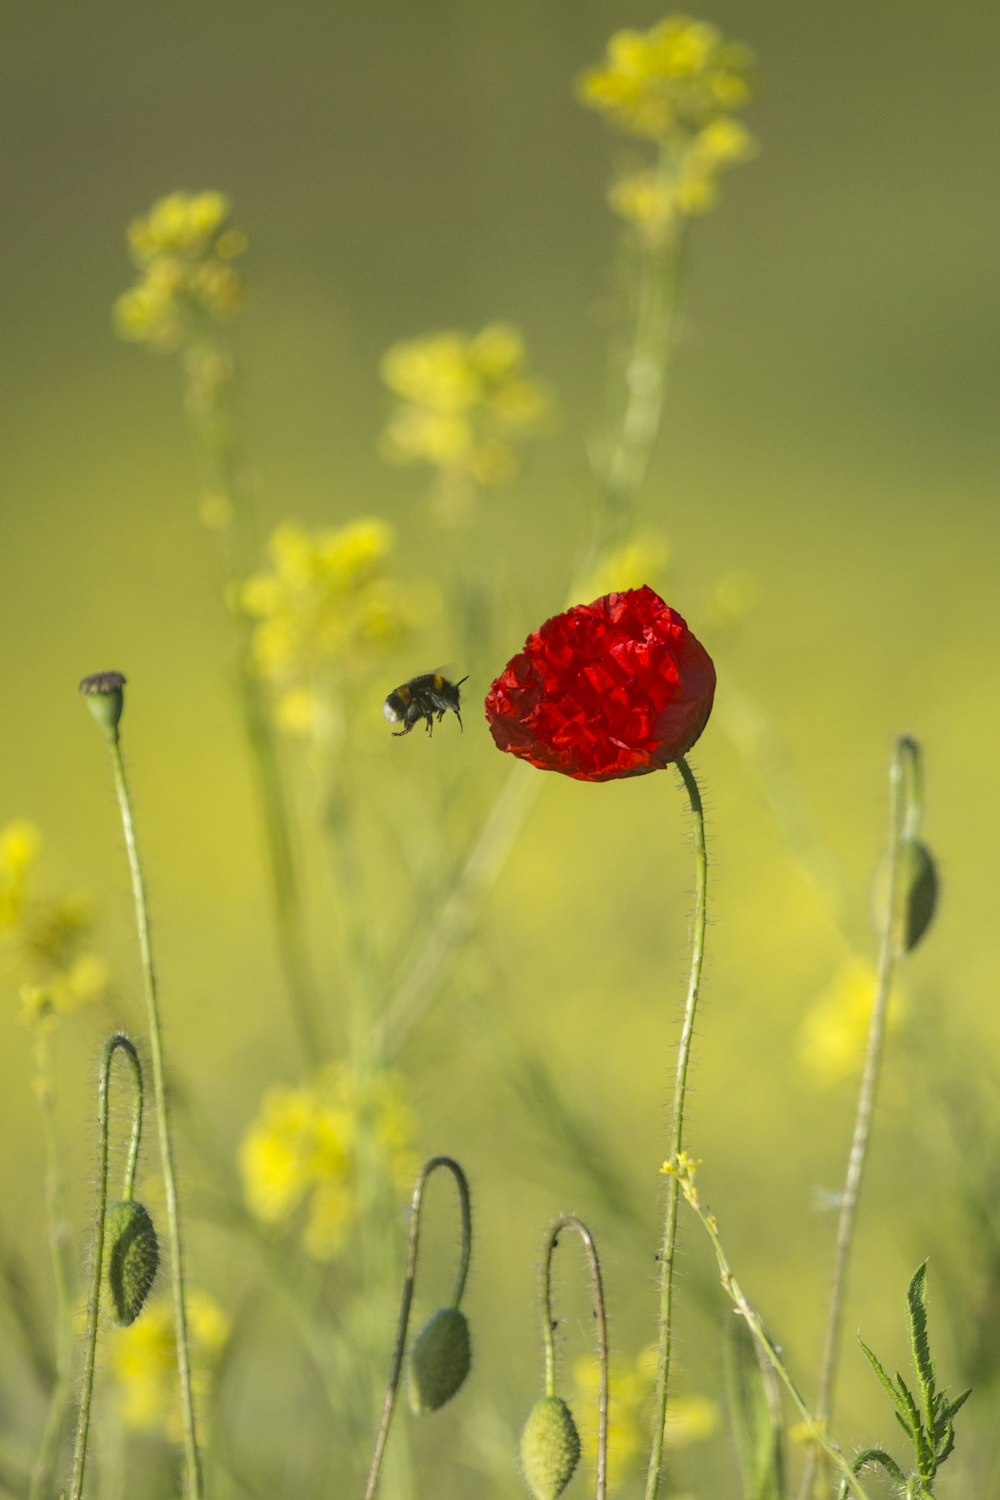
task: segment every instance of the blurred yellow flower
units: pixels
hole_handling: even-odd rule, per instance
[[[333,1258],[342,1249],[365,1205],[360,1201],[359,1159],[362,1152],[374,1153],[384,1172],[397,1186],[408,1187],[418,1166],[410,1148],[414,1122],[396,1075],[384,1071],[361,1083],[345,1065],[331,1064],[310,1087],[274,1086],[266,1092],[258,1115],[244,1137],[238,1158],[249,1210],[265,1223],[282,1224],[304,1210],[302,1237],[306,1252],[319,1260]]]
[[[608,1458],[607,1485],[609,1492],[620,1488],[645,1464],[652,1425],[658,1352],[654,1344],[642,1350],[633,1364],[613,1357],[609,1369]],[[665,1445],[678,1449],[711,1436],[719,1424],[719,1411],[715,1401],[700,1395],[670,1397],[664,1433]],[[588,1356],[577,1360],[572,1369],[577,1398],[572,1405],[580,1434],[583,1457],[592,1471],[596,1468],[597,1444],[597,1407],[599,1387],[599,1368],[597,1358]]]
[[[113,312],[120,336],[171,351],[189,340],[201,324],[223,322],[239,311],[243,296],[242,277],[234,264],[248,248],[245,234],[229,225],[230,203],[221,193],[208,191],[192,195],[176,192],[155,202],[147,217],[134,220],[127,231],[132,257],[141,274],[136,284],[118,298]]]
[[[400,402],[392,414],[381,441],[381,452],[389,462],[403,464],[426,462],[439,471],[439,479],[451,487],[496,488],[510,481],[518,471],[515,443],[536,429],[550,405],[544,388],[526,373],[526,356],[521,332],[509,325],[496,322],[472,336],[457,332],[441,332],[391,346],[381,361],[381,377]]]
[[[827,1088],[859,1074],[863,1063],[871,1014],[877,987],[877,974],[871,963],[852,957],[843,963],[828,987],[807,1012],[799,1028],[797,1051],[798,1062],[804,1080],[815,1088]],[[886,1024],[891,1030],[899,1026],[904,1011],[900,994],[894,990],[890,997]]]
[[[10,823],[0,831],[0,973],[18,990],[22,1004],[22,1018],[29,1023],[67,1014],[100,997],[107,985],[107,971],[103,962],[87,948],[93,922],[88,904],[78,895],[44,899],[35,896],[30,888],[41,845],[39,830],[32,824],[24,820]]]
[[[173,1304],[167,1296],[147,1304],[139,1318],[130,1327],[111,1330],[111,1365],[117,1383],[120,1411],[125,1425],[134,1429],[161,1432],[177,1443],[184,1433],[179,1393]],[[186,1294],[193,1391],[198,1425],[205,1429],[208,1402],[216,1369],[230,1333],[230,1321],[211,1297],[194,1289]]]
[[[627,132],[657,142],[659,150],[655,164],[624,170],[611,187],[608,200],[613,211],[634,229],[641,243],[654,250],[671,242],[684,219],[710,211],[717,199],[717,176],[722,167],[751,158],[757,147],[745,127],[729,113],[750,101],[750,54],[744,47],[724,42],[715,28],[679,15],[658,23],[647,32],[623,31],[611,37],[604,64],[585,73],[578,82],[578,96]]]
[[[254,620],[252,653],[255,670],[275,691],[275,712],[278,725],[291,734],[310,734],[316,729],[320,715],[319,679],[333,666],[356,673],[433,615],[438,596],[426,586],[396,583],[386,576],[385,563],[395,541],[392,527],[379,519],[362,519],[340,528],[313,532],[290,522],[279,527],[269,539],[270,568],[246,578],[239,593],[239,607]]]
[[[649,585],[658,589],[670,557],[669,543],[661,533],[641,532],[633,536],[631,540],[606,555],[582,585],[573,591],[581,598],[597,598],[612,592]]]
[[[659,141],[678,129],[697,129],[721,113],[746,105],[750,97],[749,71],[752,59],[747,47],[725,42],[714,27],[679,15],[664,19],[645,33],[626,29],[611,36],[603,63],[585,72],[577,83],[580,100],[601,112],[613,123],[629,133]]]

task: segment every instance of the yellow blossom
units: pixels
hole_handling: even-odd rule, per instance
[[[114,311],[116,326],[122,337],[170,351],[189,341],[203,322],[222,322],[233,316],[242,305],[243,279],[235,264],[247,250],[246,234],[229,224],[230,204],[221,193],[208,191],[192,195],[176,192],[157,201],[146,217],[134,220],[127,231],[133,259],[140,273],[139,281],[117,299]]]
[[[645,1464],[653,1420],[658,1351],[654,1344],[643,1349],[634,1362],[611,1358],[609,1372],[608,1443],[608,1491],[618,1490]],[[667,1447],[683,1447],[710,1436],[720,1422],[717,1405],[707,1397],[696,1395],[671,1396],[663,1435]],[[592,1471],[596,1466],[597,1444],[597,1402],[599,1387],[599,1367],[596,1358],[588,1356],[575,1361],[573,1375],[578,1399],[572,1404],[580,1433],[583,1456]]]
[[[876,970],[871,963],[852,957],[844,962],[829,985],[807,1012],[799,1028],[798,1045],[798,1062],[805,1080],[815,1088],[826,1088],[860,1074],[877,986]],[[894,991],[889,1002],[887,1025],[893,1029],[900,1024],[903,1007],[900,995]]]
[[[364,1207],[360,1202],[359,1156],[374,1149],[384,1171],[397,1186],[408,1186],[417,1165],[409,1147],[414,1125],[397,1076],[382,1072],[362,1082],[345,1066],[334,1064],[323,1070],[313,1086],[295,1088],[277,1085],[266,1091],[258,1116],[245,1135],[238,1157],[248,1208],[265,1223],[283,1224],[299,1216],[305,1250],[316,1259],[332,1259],[343,1247]]]
[[[276,692],[276,719],[287,732],[305,734],[315,730],[321,719],[321,679],[332,667],[356,673],[433,614],[437,597],[425,587],[394,582],[386,575],[386,561],[395,540],[391,526],[378,519],[362,519],[338,529],[313,531],[289,522],[276,529],[268,543],[270,568],[247,578],[239,591],[239,607],[253,620],[252,651],[255,670]]]
[[[550,405],[544,388],[526,373],[526,356],[521,332],[507,323],[492,323],[473,336],[449,330],[393,345],[382,358],[381,377],[400,402],[391,415],[381,441],[381,453],[390,462],[402,464],[425,462],[438,470],[440,479],[450,487],[497,488],[510,481],[517,473],[516,443],[536,429]]]
[[[696,129],[723,111],[735,109],[748,102],[750,55],[745,47],[725,42],[715,28],[679,15],[661,21],[646,32],[622,30],[611,37],[603,64],[584,73],[578,83],[578,94],[584,103],[604,113],[612,123],[629,133],[661,141],[677,129]]]
[[[117,1384],[119,1404],[124,1425],[136,1429],[161,1432],[174,1441],[179,1441],[184,1433],[179,1391],[173,1306],[170,1298],[164,1297],[147,1304],[139,1318],[128,1327],[112,1330],[111,1363]],[[204,1427],[215,1371],[231,1330],[228,1318],[209,1295],[195,1290],[187,1293],[187,1307],[192,1380],[198,1425]]]
[[[77,895],[43,899],[35,895],[31,884],[41,844],[38,828],[26,821],[17,821],[0,830],[0,974],[20,996],[22,1019],[29,1022],[48,1020],[58,1014],[67,1014],[100,997],[107,985],[106,966],[87,946],[93,924],[89,904]]]

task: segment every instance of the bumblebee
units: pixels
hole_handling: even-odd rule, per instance
[[[459,688],[468,678],[464,677],[456,683],[452,683],[439,673],[429,673],[417,676],[393,690],[383,704],[383,716],[389,724],[402,723],[403,727],[392,732],[398,737],[410,733],[419,721],[425,720],[428,735],[432,733],[435,713],[439,724],[448,710],[454,712],[462,729]]]

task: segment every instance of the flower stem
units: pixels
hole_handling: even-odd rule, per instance
[[[109,741],[117,793],[130,870],[148,1018],[150,1051],[161,1163],[163,1173],[172,1267],[173,1306],[183,1422],[187,1493],[190,1500],[202,1500],[203,1484],[196,1432],[186,1313],[179,1205],[171,1140],[156,979],[152,951],[147,897],[136,839],[131,801],[119,740],[116,733]]]
[[[596,1478],[596,1500],[605,1500],[607,1488],[608,1392],[608,1347],[606,1307],[600,1263],[592,1236],[587,1226],[576,1215],[563,1215],[551,1225],[546,1241],[542,1277],[542,1328],[545,1356],[545,1396],[555,1396],[555,1334],[556,1321],[553,1317],[551,1291],[553,1254],[563,1228],[575,1229],[583,1241],[590,1268],[594,1302],[594,1315],[597,1327],[599,1376],[598,1435]]]
[[[704,812],[698,785],[687,761],[682,757],[676,763],[687,791],[694,822],[696,869],[695,907],[689,980],[675,1075],[671,1139],[670,1144],[671,1160],[677,1161],[683,1149],[683,1133],[687,1083],[705,945],[708,870]],[[654,1411],[653,1435],[645,1491],[646,1500],[656,1500],[660,1485],[671,1348],[673,1283],[679,1191],[678,1180],[672,1176],[668,1180],[666,1208],[660,1260],[659,1346]]]
[[[461,1250],[451,1305],[457,1308],[463,1294],[471,1257],[471,1203],[467,1179],[460,1165],[450,1157],[438,1156],[426,1161],[419,1175],[412,1196],[407,1255],[397,1330],[389,1378],[363,1500],[374,1500],[400,1382],[410,1314],[415,1286],[423,1195],[430,1176],[438,1169],[446,1169],[453,1177],[458,1191],[461,1223]]]
[[[92,1251],[91,1286],[84,1343],[84,1360],[81,1384],[81,1395],[69,1500],[82,1500],[94,1377],[107,1203],[107,1187],[109,1140],[109,1086],[111,1067],[115,1052],[121,1049],[129,1059],[132,1068],[135,1091],[132,1132],[125,1174],[124,1199],[131,1199],[141,1137],[143,1102],[143,1084],[141,1068],[135,1047],[123,1033],[117,1033],[109,1039],[103,1050],[98,1082],[98,1159],[97,1194]]]
[[[843,1477],[843,1481],[857,1500],[867,1500],[867,1494],[838,1445],[827,1435],[824,1424],[810,1411],[759,1315],[747,1299],[734,1275],[722,1244],[715,1216],[703,1209],[694,1185],[692,1168],[690,1163],[680,1166],[669,1174],[669,1180],[684,1196],[686,1201],[699,1218],[713,1245],[723,1288],[745,1320],[764,1355],[786,1389],[800,1417],[810,1430],[815,1431],[817,1442]]]
[[[890,770],[890,833],[888,853],[888,893],[880,942],[875,995],[844,1188],[841,1196],[828,1315],[815,1418],[824,1427],[829,1421],[833,1407],[847,1279],[861,1187],[870,1141],[884,1046],[886,1023],[896,959],[900,950],[898,924],[898,894],[901,843],[919,814],[921,794],[919,750],[914,740],[904,736],[898,740]],[[817,1465],[815,1449],[808,1455],[799,1490],[800,1500],[804,1500],[812,1493]]]

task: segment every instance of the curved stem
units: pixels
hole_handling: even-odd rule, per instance
[[[896,959],[900,951],[898,900],[900,849],[904,840],[919,824],[921,796],[919,748],[914,740],[905,735],[898,740],[890,771],[890,834],[888,854],[888,892],[878,958],[876,988],[846,1176],[840,1204],[828,1316],[816,1410],[817,1422],[826,1426],[833,1408],[847,1278],[861,1187],[870,1142],[878,1084],[884,1049],[885,1029]],[[811,1494],[817,1464],[814,1450],[807,1458],[799,1491],[800,1500]]]
[[[421,1170],[413,1191],[406,1263],[400,1310],[389,1378],[363,1500],[373,1500],[376,1490],[399,1388],[410,1314],[415,1286],[423,1196],[429,1178],[437,1169],[446,1169],[453,1177],[458,1191],[461,1222],[461,1249],[451,1306],[457,1308],[463,1295],[471,1256],[471,1203],[467,1179],[459,1163],[446,1155],[428,1159]]]
[[[586,1224],[575,1215],[563,1215],[552,1224],[547,1237],[542,1277],[542,1323],[545,1358],[545,1396],[555,1396],[555,1348],[554,1335],[556,1324],[552,1311],[551,1290],[551,1270],[553,1254],[563,1229],[572,1228],[580,1235],[586,1251],[591,1273],[598,1344],[599,1378],[598,1439],[596,1476],[596,1500],[605,1500],[607,1485],[608,1389],[608,1349],[606,1308],[600,1263],[593,1238]]]
[[[687,791],[694,822],[696,866],[696,892],[689,980],[675,1075],[670,1158],[675,1163],[680,1159],[683,1148],[683,1131],[688,1075],[704,955],[707,905],[707,853],[703,805],[696,779],[683,756],[676,763]],[[673,1281],[679,1190],[677,1178],[672,1175],[668,1181],[666,1210],[660,1257],[659,1341],[653,1432],[645,1492],[646,1500],[654,1500],[659,1493],[667,1404],[670,1361]]]
[[[98,1156],[97,1195],[92,1252],[91,1281],[84,1346],[84,1359],[81,1383],[81,1395],[70,1489],[70,1500],[81,1500],[83,1487],[93,1389],[106,1217],[109,1140],[109,1087],[112,1062],[117,1050],[123,1051],[131,1064],[135,1093],[131,1139],[125,1181],[125,1198],[131,1198],[141,1133],[143,1098],[143,1085],[141,1067],[134,1044],[122,1033],[117,1033],[108,1040],[103,1049],[98,1081]]]
[[[136,838],[131,802],[119,740],[116,733],[109,741],[117,793],[129,863],[148,1016],[149,1039],[161,1163],[163,1175],[172,1265],[173,1306],[183,1424],[187,1491],[190,1500],[202,1500],[203,1485],[196,1430],[186,1313],[179,1202],[173,1156],[165,1081],[158,994],[153,959],[147,898]]]

